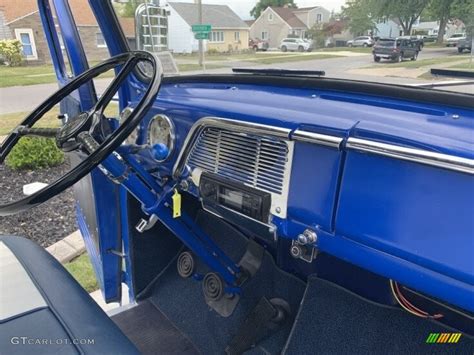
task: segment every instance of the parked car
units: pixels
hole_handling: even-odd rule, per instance
[[[250,48],[256,51],[267,51],[269,47],[269,45],[268,41],[262,40],[257,38],[255,39],[250,39],[249,42],[249,48]]]
[[[400,38],[380,38],[374,46],[372,53],[373,53],[374,61],[378,62],[382,59],[387,59],[400,62],[409,57],[412,60],[416,60],[419,52],[418,46],[418,42],[413,40],[399,37]]]
[[[413,36],[401,36],[398,38],[404,39],[408,39],[414,41],[418,48],[418,51],[420,51],[423,49],[424,45],[424,38],[423,36],[419,36],[415,35]]]
[[[310,51],[313,49],[312,44],[312,42],[303,39],[297,38],[287,38],[283,39],[280,45],[280,49],[284,52],[289,51],[297,51],[299,52]]]
[[[470,36],[460,40],[459,41],[457,45],[458,52],[461,53],[465,50],[469,51],[468,52],[472,50],[472,42],[473,40],[472,36]]]
[[[375,42],[372,37],[368,36],[360,36],[346,42],[347,46],[352,47],[362,46],[363,47],[369,47],[373,46]]]
[[[457,33],[459,34],[454,34],[446,40],[446,46],[448,47],[453,46],[453,47],[457,46],[460,40],[466,39],[466,35],[461,33]]]

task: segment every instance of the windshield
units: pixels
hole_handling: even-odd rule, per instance
[[[469,78],[450,75],[452,71],[473,73],[472,40],[469,36],[474,26],[474,2],[451,2],[458,4],[440,8],[433,7],[430,1],[406,2],[399,6],[380,6],[385,1],[353,0],[318,1],[302,0],[267,1],[261,0],[210,0],[182,1],[155,1],[132,0],[112,2],[130,48],[157,52],[170,70],[166,75],[183,74],[190,75],[206,73],[211,74],[231,73],[233,68],[265,69],[270,68],[288,69],[321,70],[329,77],[402,85],[425,86],[440,90],[448,90],[474,94],[474,84],[465,85]],[[449,75],[431,75],[431,69],[443,69],[451,71]],[[464,85],[448,86],[443,84],[459,80]],[[385,53],[381,47],[395,48]],[[440,22],[446,24],[444,28],[439,27]]]
[[[381,39],[379,40],[378,40],[376,44],[377,46],[388,47],[393,47],[395,45],[395,41],[393,40]]]

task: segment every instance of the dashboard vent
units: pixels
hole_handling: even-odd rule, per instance
[[[191,169],[199,168],[204,171],[217,174],[221,176],[276,195],[287,195],[290,165],[290,147],[292,152],[292,143],[281,139],[238,132],[217,128],[207,127],[201,132],[188,157],[187,164]]]

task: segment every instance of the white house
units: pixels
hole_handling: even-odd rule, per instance
[[[205,50],[209,50],[213,49],[220,52],[237,51],[244,49],[248,49],[249,35],[249,26],[234,12],[226,5],[220,5],[202,4],[203,18],[203,24],[209,24],[213,27],[209,39],[203,41]],[[168,47],[170,51],[177,53],[190,53],[198,51],[199,41],[195,39],[195,35],[192,31],[192,25],[199,24],[197,4],[191,3],[168,2],[165,6],[168,16]]]
[[[376,24],[376,27],[374,35],[380,37],[396,37],[402,35],[403,35],[403,30],[398,21],[397,21],[390,19],[385,19]]]

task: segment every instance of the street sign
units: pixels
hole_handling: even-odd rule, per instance
[[[195,39],[201,40],[200,39],[204,40],[205,39],[209,39],[209,32],[199,32],[195,33]]]
[[[211,25],[209,24],[200,24],[198,25],[192,25],[192,32],[198,32],[196,33],[203,32],[211,32]]]

